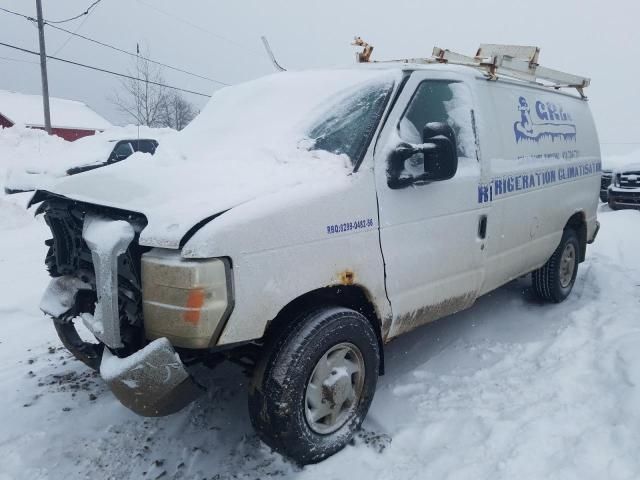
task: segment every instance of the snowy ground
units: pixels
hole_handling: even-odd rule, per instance
[[[573,295],[561,305],[542,305],[533,300],[528,279],[518,280],[482,299],[470,310],[422,328],[387,346],[387,375],[381,378],[372,409],[355,444],[321,464],[299,469],[261,445],[252,431],[246,413],[246,381],[235,366],[223,366],[211,374],[211,392],[181,413],[165,418],[144,420],[122,407],[94,374],[63,350],[50,323],[36,308],[48,279],[43,266],[45,225],[18,205],[26,197],[0,197],[0,439],[0,479],[128,478],[137,479],[313,478],[552,479],[640,479],[640,265],[640,212],[600,210],[602,229],[580,270]]]

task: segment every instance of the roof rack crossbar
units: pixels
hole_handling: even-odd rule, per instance
[[[473,67],[483,70],[490,80],[496,80],[499,74],[522,81],[533,83],[540,86],[557,89],[562,88],[575,88],[582,98],[586,98],[583,90],[590,85],[590,79],[588,78],[540,66],[538,62],[540,51],[539,47],[529,46],[493,44],[481,44],[477,51],[475,56],[470,56],[437,47],[433,48],[432,56],[428,58],[411,58],[391,60],[388,62],[396,62],[420,64],[445,63]],[[353,45],[364,47],[363,51],[357,55],[357,60],[364,63],[369,62],[373,46],[366,43],[360,37],[356,37]]]
[[[483,44],[477,51],[476,56],[472,57],[434,46],[432,59],[425,59],[425,64],[434,62],[470,66],[485,70],[490,79],[497,79],[498,73],[521,80],[556,89],[563,88],[575,88],[584,99],[584,89],[590,85],[590,78],[583,77],[540,66],[538,60],[540,49],[536,47],[512,45]]]

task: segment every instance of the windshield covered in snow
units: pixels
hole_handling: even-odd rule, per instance
[[[396,73],[383,70],[348,69],[324,71],[286,72],[270,75],[254,81],[220,90],[215,93],[203,112],[172,142],[182,155],[198,157],[207,156],[214,160],[207,152],[218,152],[232,149],[237,152],[235,157],[245,157],[240,151],[256,150],[267,151],[280,160],[296,151],[323,151],[348,157],[352,162],[356,162],[377,123],[378,116],[384,108],[386,98],[394,83]],[[161,145],[159,153],[165,148]]]
[[[383,82],[369,82],[356,92],[352,92],[329,108],[326,116],[314,127],[309,131],[309,136],[313,143],[312,149],[323,150],[337,154],[346,154],[354,164],[358,163],[364,154],[371,138],[382,115],[393,84],[389,81]]]

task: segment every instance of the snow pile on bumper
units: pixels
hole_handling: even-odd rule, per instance
[[[193,380],[185,368],[178,355],[166,338],[160,338],[150,343],[144,348],[125,358],[118,358],[105,349],[100,367],[101,376],[106,381],[113,393],[122,404],[139,415],[152,417],[168,415],[179,411],[196,398],[203,390]]]

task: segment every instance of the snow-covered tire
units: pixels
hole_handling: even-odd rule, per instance
[[[375,331],[368,319],[356,311],[339,307],[326,307],[301,315],[294,319],[282,333],[267,339],[261,359],[256,366],[249,394],[249,411],[252,424],[263,441],[276,451],[302,465],[319,462],[342,449],[352,438],[366,416],[376,388],[380,358],[379,346]]]
[[[577,235],[573,229],[565,229],[559,245],[547,262],[540,268],[532,273],[533,290],[540,299],[551,302],[559,303],[566,299],[572,290],[578,270],[580,246],[579,240]]]

